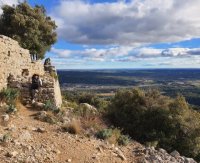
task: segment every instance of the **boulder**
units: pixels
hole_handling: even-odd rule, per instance
[[[180,155],[178,151],[174,150],[174,151],[170,153],[170,155],[176,158],[180,157]]]
[[[87,103],[82,103],[81,102],[80,107],[87,109],[86,110],[93,112],[91,113],[97,113],[97,109],[93,106]]]

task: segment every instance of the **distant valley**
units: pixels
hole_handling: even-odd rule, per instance
[[[117,89],[127,89],[131,87],[139,87],[145,89],[149,89],[153,88],[161,90],[163,94],[170,95],[168,96],[174,97],[178,94],[181,94],[186,97],[186,100],[191,104],[197,107],[200,107],[200,69],[143,69],[139,70],[135,69],[107,69],[103,70],[58,70],[59,79],[62,89],[63,90],[67,90],[73,92],[73,91],[80,92],[89,92],[94,93],[98,95],[103,98],[111,97]]]

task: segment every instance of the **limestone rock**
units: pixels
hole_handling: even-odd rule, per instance
[[[29,141],[33,138],[32,137],[29,131],[25,131],[20,135],[19,140],[20,142],[24,142]]]
[[[179,152],[175,151],[174,151],[171,153],[170,154],[165,151],[164,149],[160,149],[156,150],[155,148],[151,147],[147,147],[143,149],[134,150],[136,151],[133,152],[139,156],[143,156],[144,158],[143,162],[148,163],[162,163],[164,162],[169,163],[167,162],[174,163],[196,163],[196,161],[192,160],[194,159],[183,157],[185,156],[180,156]]]
[[[46,132],[45,128],[39,127],[38,127],[36,131],[42,133]]]
[[[180,156],[179,152],[175,150],[176,151],[171,152],[170,155],[176,158]]]
[[[8,122],[9,120],[10,119],[8,114],[4,114],[3,116],[2,114],[2,119],[4,122]]]
[[[115,151],[116,154],[123,160],[127,160],[122,151],[117,148]]]
[[[5,155],[8,157],[15,157],[19,154],[18,153],[17,151],[12,151],[14,152],[9,152]]]
[[[80,107],[82,107],[88,110],[89,111],[93,112],[94,113],[98,112],[97,111],[97,109],[93,106],[87,103],[82,103],[81,102]]]
[[[71,159],[67,159],[67,162],[70,163],[73,161]]]

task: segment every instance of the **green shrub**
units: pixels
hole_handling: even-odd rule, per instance
[[[89,108],[87,107],[89,106],[81,105],[80,106],[74,109],[74,113],[79,116],[86,118],[89,118],[94,116],[96,112]]]
[[[112,129],[104,129],[100,131],[96,134],[97,138],[105,140],[112,136]]]
[[[78,103],[78,99],[79,93],[77,92],[64,91],[63,93],[62,91],[63,97],[63,98],[69,102],[73,102]]]
[[[88,93],[72,92],[67,91],[62,94],[64,94],[64,98],[68,101],[73,102],[79,103],[77,104],[83,103],[87,103],[97,108],[97,109],[101,109],[103,111],[107,106],[108,102],[105,100],[96,96],[96,95],[92,93]]]
[[[58,112],[59,110],[53,103],[51,100],[47,100],[45,103],[44,108],[44,110],[49,111]]]
[[[11,140],[11,134],[9,133],[7,133],[3,135],[3,137],[2,141],[5,142],[9,141],[10,138]]]
[[[128,145],[128,144],[130,141],[131,140],[129,136],[127,135],[120,135],[120,137],[118,139],[118,144],[121,145],[125,146]]]
[[[74,108],[74,109],[78,108],[79,105],[75,102],[68,102],[67,107]]]
[[[161,95],[159,91],[155,90],[150,90],[146,92],[139,89],[132,89],[130,90],[122,90],[117,92],[115,96],[112,100],[109,109],[108,116],[112,123],[117,127],[123,128],[125,133],[129,134],[133,138],[138,141],[142,143],[147,144],[150,142],[156,142],[156,146],[163,148],[169,151],[175,150],[179,151],[183,155],[198,159],[200,151],[200,113],[190,108],[185,100],[185,98],[181,96],[178,96],[174,99]]]
[[[45,101],[44,109],[47,110],[51,110],[53,106],[53,104],[50,100],[46,100],[48,101]]]
[[[108,138],[107,139],[110,144],[118,144],[118,141],[121,136],[121,130],[117,128],[113,128],[115,129],[112,129],[112,135]]]
[[[11,104],[9,104],[7,108],[6,113],[10,114],[13,113],[17,112],[17,109],[15,105]]]
[[[16,89],[10,88],[6,88],[8,89],[3,89],[0,93],[0,99],[1,101],[5,101],[7,103],[11,103],[11,104],[15,103],[19,96],[19,91]]]
[[[99,131],[98,133],[97,131],[96,137],[100,139],[106,140],[110,143],[112,144],[116,144],[126,146],[130,141],[131,140],[129,136],[127,135],[123,135],[120,129],[116,128],[112,129],[113,128],[107,128],[109,129],[104,129]]]
[[[12,136],[10,132],[7,133],[2,136],[4,137],[1,137],[0,141],[1,145],[6,146],[8,142],[12,139]]]

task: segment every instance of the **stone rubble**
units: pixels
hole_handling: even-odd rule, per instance
[[[181,155],[176,151],[171,152],[173,153],[167,153],[167,151],[161,148],[157,150],[153,147],[148,147],[141,149],[137,149],[132,152],[137,155],[144,156],[142,161],[140,162],[145,163],[197,163],[194,159],[190,158],[187,158],[183,156],[179,156]]]

